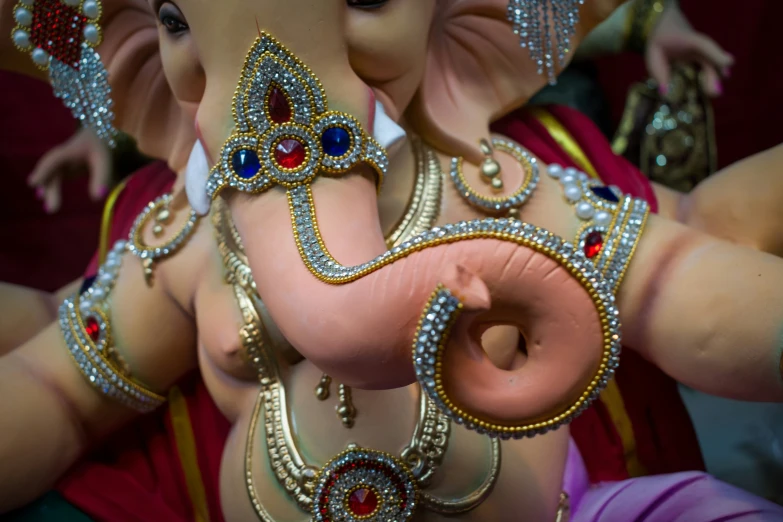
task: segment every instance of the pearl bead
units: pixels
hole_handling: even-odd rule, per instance
[[[29,34],[25,31],[21,30],[16,30],[13,35],[13,39],[15,44],[22,49],[27,50],[31,45],[30,38]]]
[[[564,187],[564,194],[567,200],[571,202],[575,202],[579,201],[582,197],[582,191],[580,187],[574,184],[569,184]]]
[[[91,24],[87,24],[84,28],[84,37],[89,43],[96,44],[98,43],[100,36],[99,30],[95,25]]]
[[[127,242],[123,240],[120,240],[115,243],[114,247],[114,251],[118,253],[123,253],[125,250],[127,246]]]
[[[15,14],[15,19],[21,26],[29,27],[32,23],[33,16],[31,11],[25,8],[21,7],[16,9]]]
[[[49,58],[49,54],[42,49],[36,48],[31,55],[33,60],[37,65],[44,66],[48,64]]]
[[[579,218],[583,220],[589,220],[595,214],[595,210],[593,206],[588,202],[582,201],[576,205],[576,213]]]
[[[572,167],[566,167],[564,171],[566,175],[578,176],[579,172],[576,168]]]
[[[83,5],[83,11],[84,15],[88,18],[93,19],[97,18],[99,14],[99,10],[98,5],[94,0],[86,0]]]
[[[112,282],[113,281],[115,276],[112,274],[107,272],[103,272],[105,273],[102,273],[99,279],[100,283],[104,284],[108,284]]]
[[[81,300],[79,306],[80,309],[83,313],[89,311],[92,307],[92,302],[89,300]]]
[[[568,184],[572,184],[577,181],[577,177],[575,175],[566,173],[562,175],[560,179],[561,183],[565,185]]]
[[[612,220],[612,215],[608,212],[604,211],[600,211],[596,213],[594,220],[595,224],[601,226],[606,226],[610,225]]]
[[[99,288],[94,288],[92,294],[92,298],[96,301],[101,301],[105,296],[106,295],[103,289]]]
[[[551,177],[556,179],[560,177],[563,173],[563,169],[561,165],[556,164],[552,164],[548,166],[548,172]]]

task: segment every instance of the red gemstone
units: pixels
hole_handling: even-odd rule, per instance
[[[348,502],[349,509],[354,516],[367,516],[373,514],[378,507],[379,501],[377,494],[372,489],[361,487],[363,488],[356,489],[350,496]]]
[[[279,142],[275,150],[275,159],[280,166],[286,169],[295,169],[301,166],[304,162],[306,158],[306,151],[304,145],[296,139],[284,139]]]
[[[274,123],[279,124],[285,123],[291,120],[292,116],[292,110],[287,98],[281,89],[273,83],[268,98],[268,109],[270,118]]]
[[[84,323],[86,334],[91,338],[93,342],[97,342],[100,336],[100,326],[97,320],[93,317],[88,317]]]
[[[34,5],[31,32],[31,41],[35,46],[44,50],[53,57],[78,70],[84,29],[87,19],[79,11],[62,3],[58,0],[35,0]]]
[[[601,251],[603,244],[604,240],[602,234],[598,232],[592,232],[585,238],[584,247],[584,252],[587,258],[591,259],[598,255]]]

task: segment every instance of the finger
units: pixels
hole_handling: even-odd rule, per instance
[[[92,199],[97,201],[102,199],[107,195],[111,174],[111,156],[107,146],[101,141],[96,139],[90,149],[88,155],[89,177],[89,189]]]
[[[660,46],[653,45],[648,48],[646,55],[647,68],[650,75],[658,84],[658,88],[660,93],[665,96],[668,92],[670,79],[670,67],[666,56]]]
[[[32,173],[28,178],[28,185],[33,187],[38,186],[42,186],[46,184],[54,177],[59,175],[63,165],[69,161],[70,153],[61,147],[58,147],[51,150],[42,157],[36,165]]]
[[[703,34],[696,33],[691,36],[691,44],[693,48],[700,56],[701,61],[706,61],[714,66],[716,70],[722,71],[730,68],[734,63],[734,57],[722,49],[715,41]]]
[[[702,63],[702,68],[700,76],[703,91],[710,97],[717,97],[723,94],[723,87],[720,76],[715,67],[710,64],[705,62],[706,63]]]
[[[61,187],[62,181],[60,177],[55,177],[47,184],[44,190],[44,209],[46,212],[51,214],[56,212],[60,209],[61,203]]]

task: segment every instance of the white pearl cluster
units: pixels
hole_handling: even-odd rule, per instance
[[[586,197],[585,183],[589,180],[587,175],[572,167],[565,168],[560,165],[552,164],[548,166],[548,173],[551,178],[559,180],[563,188],[564,196],[568,202],[574,205],[576,214],[582,221],[591,221],[599,226],[607,226],[611,224],[613,216],[611,212],[605,209],[598,209]]]
[[[92,286],[80,296],[79,307],[82,314],[88,313],[95,305],[102,306],[106,298],[112,290],[119,273],[122,262],[122,257],[127,251],[127,242],[122,240],[116,242],[114,246],[107,256],[105,261],[101,266],[96,277],[96,279]]]

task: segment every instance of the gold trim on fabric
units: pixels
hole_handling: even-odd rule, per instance
[[[563,125],[558,121],[554,115],[542,108],[533,108],[530,113],[544,126],[551,136],[563,149],[577,165],[580,169],[595,179],[601,179],[596,170],[586,155],[577,142]]]
[[[111,228],[117,201],[120,195],[127,185],[130,178],[126,178],[113,189],[107,198],[104,207],[102,216],[98,255],[98,264],[101,265],[105,262],[108,252],[111,233]]]
[[[175,437],[177,450],[185,479],[187,489],[193,512],[195,522],[209,522],[210,518],[206,493],[198,462],[196,441],[189,414],[187,402],[180,389],[175,385],[169,392],[169,412]]]

